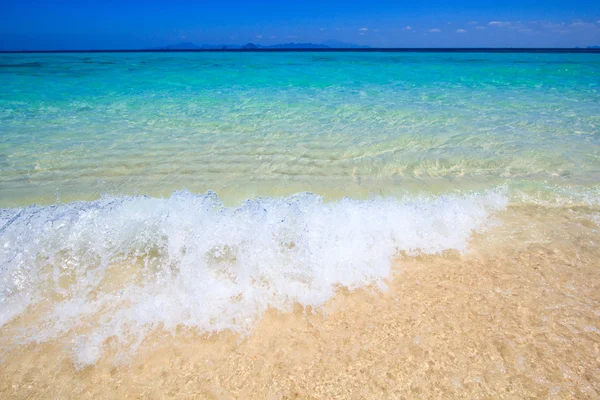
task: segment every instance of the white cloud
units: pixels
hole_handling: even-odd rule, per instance
[[[526,33],[530,33],[535,31],[533,30],[531,25],[536,25],[536,23],[531,21],[524,22],[520,21],[515,21],[517,22],[508,23],[510,24],[505,27],[508,29],[517,32]]]
[[[412,30],[411,26],[407,26],[401,29],[404,31],[410,31]]]
[[[478,21],[469,21],[468,24],[471,25],[477,25],[478,23]]]
[[[477,26],[476,29],[481,30],[485,29],[485,27],[483,26]]]
[[[263,37],[263,36],[259,34],[255,36],[257,37],[255,38],[262,39]]]
[[[428,32],[435,33],[440,33],[441,31],[440,29],[436,28],[428,30]]]
[[[510,22],[506,21],[492,21],[488,23],[489,26],[502,27],[510,26],[511,24]]]
[[[369,29],[364,27],[362,28],[360,28],[359,31],[364,32],[368,31]]]
[[[580,20],[576,20],[569,26],[577,28],[590,28],[595,29],[596,27],[596,25],[594,23],[586,22]],[[597,23],[600,23],[600,22],[597,21]]]
[[[465,33],[468,32],[464,29],[457,29],[456,32],[459,33]]]
[[[319,31],[323,32],[325,29],[326,28],[320,28]]]
[[[562,22],[556,22],[545,20],[540,20],[536,21],[529,21],[527,26],[521,27],[525,29],[529,27],[533,27],[533,32],[553,32],[561,34],[567,34],[573,32],[583,32],[587,31],[591,34],[598,32],[598,26],[592,22],[587,22],[580,20],[574,20],[568,23]],[[524,29],[516,29],[520,31]]]

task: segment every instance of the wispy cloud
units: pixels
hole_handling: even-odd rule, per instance
[[[401,29],[404,31],[410,31],[412,30],[411,26],[407,26]]]
[[[464,29],[457,29],[456,32],[459,33],[465,33],[468,31]]]
[[[535,28],[535,24],[531,21],[518,21],[511,23],[510,23],[506,28],[516,32],[525,33],[531,33],[535,31],[533,28]],[[534,25],[533,27],[531,26]]]
[[[476,26],[475,28],[479,30],[482,30],[486,28],[483,26]]]
[[[256,38],[261,39],[263,38],[263,35],[258,34],[257,33]]]
[[[570,26],[576,28],[590,28],[595,29],[597,28],[596,24],[590,22],[586,22],[581,20],[576,20],[572,22]],[[596,23],[600,23],[600,21],[596,21]]]
[[[358,30],[362,32],[367,32],[369,29],[365,27],[361,28]]]
[[[511,25],[511,22],[505,21],[492,21],[488,23],[489,26],[502,27],[506,27]]]
[[[468,24],[471,25],[476,25],[480,22],[476,21],[469,21]]]
[[[540,20],[542,21],[530,21],[529,24],[537,27],[541,29],[548,29],[556,31],[559,30],[564,30],[565,26],[567,25],[563,22],[557,23],[550,21]]]
[[[323,32],[325,29],[326,28],[319,28],[319,31]]]
[[[529,26],[533,26],[536,31],[546,32],[550,31],[555,33],[564,34],[570,33],[568,26],[565,22],[556,22],[545,20],[540,20],[536,21],[529,21]]]
[[[440,33],[441,31],[440,29],[436,28],[428,30],[428,32],[433,33]]]

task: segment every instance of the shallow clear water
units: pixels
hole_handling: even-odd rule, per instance
[[[467,254],[473,237],[486,237],[489,242],[506,244],[549,243],[553,231],[547,215],[557,215],[557,225],[572,217],[582,228],[568,248],[576,254],[595,254],[600,211],[600,54],[349,53],[108,53],[100,54],[0,54],[0,224],[0,344],[6,352],[20,345],[61,341],[77,367],[93,364],[103,357],[107,341],[116,338],[121,353],[131,355],[156,328],[174,332],[182,326],[202,332],[249,331],[268,308],[287,310],[295,303],[319,308],[341,287],[353,289],[375,284],[384,290],[397,258],[452,252]]]
[[[596,185],[600,176],[600,58],[597,54],[291,53],[264,54],[248,53],[154,53],[106,54],[0,55],[0,207],[97,199],[103,194],[167,196],[183,187],[195,193],[214,189],[226,203],[233,205],[246,198],[287,195],[306,190],[334,199],[344,196],[397,195],[412,192],[438,193],[456,189],[483,188],[507,184],[539,191],[549,185]]]

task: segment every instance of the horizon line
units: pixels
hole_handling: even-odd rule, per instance
[[[600,47],[491,47],[380,47],[353,48],[349,47],[347,48],[252,48],[198,49],[96,49],[80,50],[68,49],[46,50],[0,50],[0,54],[52,53],[160,53],[173,52],[177,53],[184,52],[486,52],[509,53],[513,52],[517,53],[521,52],[554,53],[600,53]]]

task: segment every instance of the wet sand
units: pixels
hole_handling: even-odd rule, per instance
[[[181,330],[174,335],[158,332],[146,339],[134,357],[126,362],[115,362],[115,343],[105,342],[106,355],[95,365],[77,370],[62,341],[4,348],[0,365],[0,398],[158,398],[273,399],[304,398],[324,399],[451,398],[599,398],[600,392],[600,232],[597,209],[570,207],[554,208],[511,206],[499,216],[502,224],[472,238],[469,253],[448,252],[437,256],[400,256],[395,264],[396,272],[383,292],[376,288],[349,291],[343,288],[323,309],[313,310],[297,306],[293,312],[268,311],[245,338],[229,332],[210,335]],[[8,324],[0,332],[0,337],[6,340],[25,319]]]

